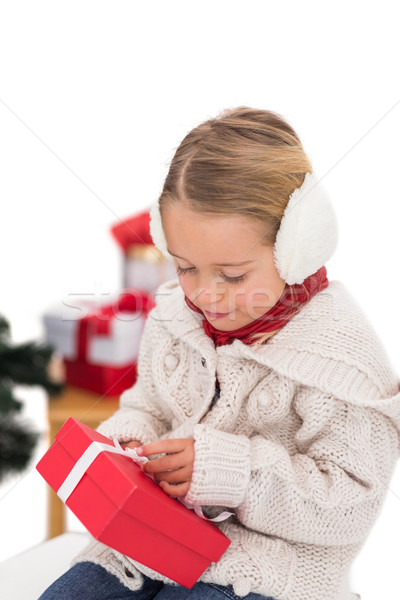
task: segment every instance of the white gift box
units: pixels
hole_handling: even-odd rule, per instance
[[[97,324],[93,327],[88,322],[88,332],[84,359],[89,363],[119,367],[137,360],[142,332],[147,315],[143,310],[137,311],[118,311],[117,306],[111,314],[101,314],[97,303],[77,298],[72,305],[62,304],[54,305],[47,310],[43,317],[46,341],[54,347],[66,360],[77,360],[79,356],[79,330],[82,320],[91,315],[97,315]],[[95,331],[101,321],[100,328],[108,331]]]
[[[163,256],[154,248],[149,246],[131,245],[127,250],[123,257],[123,265],[124,287],[139,288],[153,293],[163,283],[169,280],[177,278],[177,273],[173,261]]]

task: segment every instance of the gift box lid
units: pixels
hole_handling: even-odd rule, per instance
[[[180,501],[169,496],[127,456],[102,451],[85,473],[96,485],[114,504],[116,512],[120,510],[149,527],[152,528],[212,561],[217,561],[231,542],[214,524],[199,517],[191,510],[185,507]],[[113,441],[73,418],[69,418],[56,436],[56,442],[62,445],[74,462],[78,460],[91,442],[96,441],[114,446]],[[67,474],[64,465],[57,464],[50,481],[47,473],[47,480],[54,489],[59,489]],[[204,533],[208,529],[213,531],[213,544]],[[114,469],[107,469],[107,478],[104,478],[104,467],[110,462]],[[100,531],[92,532],[96,538]],[[147,507],[144,512],[142,506]]]

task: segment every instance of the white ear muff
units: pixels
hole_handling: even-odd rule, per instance
[[[274,257],[276,266],[282,279],[289,285],[302,283],[309,276],[313,274],[325,264],[333,254],[338,242],[338,228],[336,216],[328,195],[326,191],[313,173],[306,173],[303,184],[292,193],[287,204],[276,238],[274,248]]]
[[[150,233],[154,243],[156,247],[164,256],[168,258],[172,258],[167,249],[167,244],[163,230],[158,200],[152,204],[150,210]]]

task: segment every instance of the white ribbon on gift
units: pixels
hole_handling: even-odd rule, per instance
[[[72,493],[88,468],[101,452],[105,451],[117,454],[126,455],[130,456],[134,462],[140,465],[145,463],[149,460],[147,458],[138,456],[134,449],[129,448],[125,450],[118,444],[118,446],[94,441],[87,448],[76,462],[61,486],[56,493],[64,503]]]
[[[225,511],[221,512],[220,514],[213,518],[207,517],[203,512],[201,506],[197,505],[192,505],[185,502],[182,498],[178,498],[183,505],[187,508],[191,509],[201,518],[209,521],[216,522],[220,522],[225,520],[236,513]]]
[[[136,448],[122,448],[117,439],[113,437],[114,446],[112,445],[95,441],[91,443],[76,462],[61,486],[58,490],[57,494],[61,500],[65,503],[76,487],[86,472],[89,467],[101,452],[105,451],[130,457],[134,462],[140,466],[148,462],[149,458],[137,455]],[[220,522],[226,519],[235,513],[224,511],[215,518],[210,518],[204,515],[201,506],[188,504],[180,498],[178,498],[185,507],[193,510],[202,519],[215,522]],[[153,475],[145,474],[147,475],[154,480]]]

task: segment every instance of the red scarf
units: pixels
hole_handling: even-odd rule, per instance
[[[281,297],[275,305],[259,318],[244,326],[232,331],[223,331],[216,329],[205,317],[202,322],[205,333],[214,341],[215,346],[230,344],[236,339],[240,339],[243,343],[248,344],[254,343],[251,337],[254,333],[274,331],[283,327],[294,315],[298,313],[304,304],[306,303],[316,294],[327,287],[329,283],[325,266],[323,266],[315,273],[306,278],[302,284],[286,285]],[[185,295],[185,300],[188,306],[193,310],[202,314],[204,313]]]

